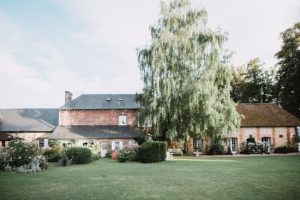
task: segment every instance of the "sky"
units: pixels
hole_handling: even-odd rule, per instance
[[[0,108],[56,108],[64,104],[64,90],[70,90],[75,98],[81,94],[120,93],[133,93],[140,92],[143,86],[140,76],[137,59],[137,49],[145,47],[151,42],[149,27],[157,22],[160,15],[160,0],[152,0],[41,0],[37,1],[33,0],[0,0]],[[229,35],[225,46],[234,53],[229,63],[236,66],[247,64],[250,59],[259,58],[266,68],[276,64],[275,53],[280,50],[281,42],[280,33],[300,20],[300,0],[193,0],[193,5],[197,8],[205,8],[208,13],[208,25],[214,30],[220,28]]]

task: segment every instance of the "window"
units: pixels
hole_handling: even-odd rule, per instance
[[[121,141],[113,141],[112,144],[111,149],[114,150],[118,151],[123,149],[123,142]]]
[[[39,139],[38,142],[38,146],[41,148],[45,147],[44,146],[44,139]]]
[[[281,134],[280,133],[279,138],[283,138],[283,135]]]
[[[108,143],[109,145],[108,141],[105,141],[101,142],[101,149],[104,150],[108,150]]]
[[[119,125],[126,125],[126,116],[124,115],[120,115],[119,118]]]

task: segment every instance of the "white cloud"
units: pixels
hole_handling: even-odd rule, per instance
[[[278,0],[250,0],[246,1],[234,0],[219,1],[215,0],[205,0],[201,3],[207,9],[208,13],[209,24],[214,27],[220,26],[225,31],[229,33],[229,40],[227,46],[229,49],[235,51],[235,54],[232,60],[233,64],[239,65],[247,63],[249,60],[257,57],[267,64],[273,66],[276,62],[274,55],[280,48],[281,43],[280,36],[280,32],[283,32],[287,28],[293,25],[295,22],[300,21],[300,0],[284,0],[286,1]]]

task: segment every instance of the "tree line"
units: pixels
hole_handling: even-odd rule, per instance
[[[232,89],[230,93],[231,97],[234,102],[253,103],[277,103],[291,113],[300,118],[300,22],[289,28],[280,34],[283,42],[281,49],[275,55],[278,61],[276,66],[270,67],[265,70],[264,65],[258,58],[256,58],[248,62],[246,66],[232,67],[231,72],[232,77],[231,84]]]

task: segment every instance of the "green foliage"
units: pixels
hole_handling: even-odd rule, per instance
[[[263,103],[276,102],[278,101],[278,97],[276,88],[275,71],[274,69],[266,70],[263,69],[263,65],[258,58],[257,58],[250,61],[247,65],[247,67],[232,68],[231,73],[233,77],[231,81],[231,86],[232,88],[231,93],[231,97],[235,102],[252,103]]]
[[[138,153],[138,161],[145,163],[149,163],[156,162],[165,161],[166,157],[166,153],[167,149],[166,144],[165,142],[151,141],[146,141],[148,142],[144,142],[143,144],[139,146]]]
[[[85,164],[89,163],[93,161],[92,157],[92,153],[90,149],[82,147],[71,147],[64,150],[65,155],[70,159],[72,159],[72,163],[75,164]]]
[[[8,158],[7,154],[4,149],[0,149],[0,170],[4,170],[5,166],[6,168]]]
[[[38,148],[36,145],[29,143],[24,142],[20,140],[13,140],[9,142],[8,152],[9,162],[8,162],[11,167],[19,167],[21,166],[30,164],[32,160],[38,153]]]
[[[193,136],[209,135],[207,136],[221,135],[226,132],[235,130],[235,128],[239,126],[240,118],[230,97],[230,72],[227,67],[227,59],[229,55],[226,55],[223,50],[223,44],[226,39],[225,35],[219,31],[212,31],[207,26],[207,15],[204,9],[198,10],[193,8],[189,0],[176,0],[166,3],[164,0],[161,5],[161,15],[157,24],[151,27],[151,31],[152,41],[150,47],[138,50],[138,60],[142,78],[144,82],[143,95],[139,95],[138,98],[142,106],[139,118],[141,124],[146,126],[151,122],[154,136],[160,136],[161,141],[167,138],[174,139],[181,138],[186,140],[191,132]]]
[[[279,60],[277,64],[279,67],[277,75],[278,80],[277,87],[279,92],[280,102],[283,108],[284,108],[291,113],[300,118],[300,38],[300,21],[291,28],[289,28],[282,33],[281,34],[282,39],[283,43],[279,52],[277,52],[275,56]]]
[[[246,139],[247,143],[256,143],[256,141],[254,137],[250,136],[250,137]]]
[[[48,149],[45,150],[44,155],[47,158],[48,162],[58,162],[61,158],[62,148],[58,146],[53,146],[52,148]]]
[[[118,156],[118,161],[120,162],[133,161],[137,161],[137,157],[138,151],[139,146],[137,145],[125,145],[122,150],[119,151]]]
[[[233,154],[229,145],[227,148],[227,150],[226,154],[229,155],[233,155]]]
[[[55,139],[49,139],[48,142],[48,146],[51,147],[55,147],[60,145],[60,144],[59,140]]]
[[[256,142],[255,138],[251,136],[248,138],[247,138],[246,142],[242,143],[241,148],[240,154],[256,154],[269,153],[268,151],[268,147],[264,145],[264,144],[260,142]]]
[[[284,154],[289,153],[298,152],[298,150],[297,149],[292,147],[288,147],[284,146],[285,147],[278,147],[274,149],[274,153],[286,153]]]
[[[224,147],[221,141],[217,141],[215,142],[211,145],[209,150],[208,153],[210,155],[220,155],[224,154],[225,150],[224,151]]]

